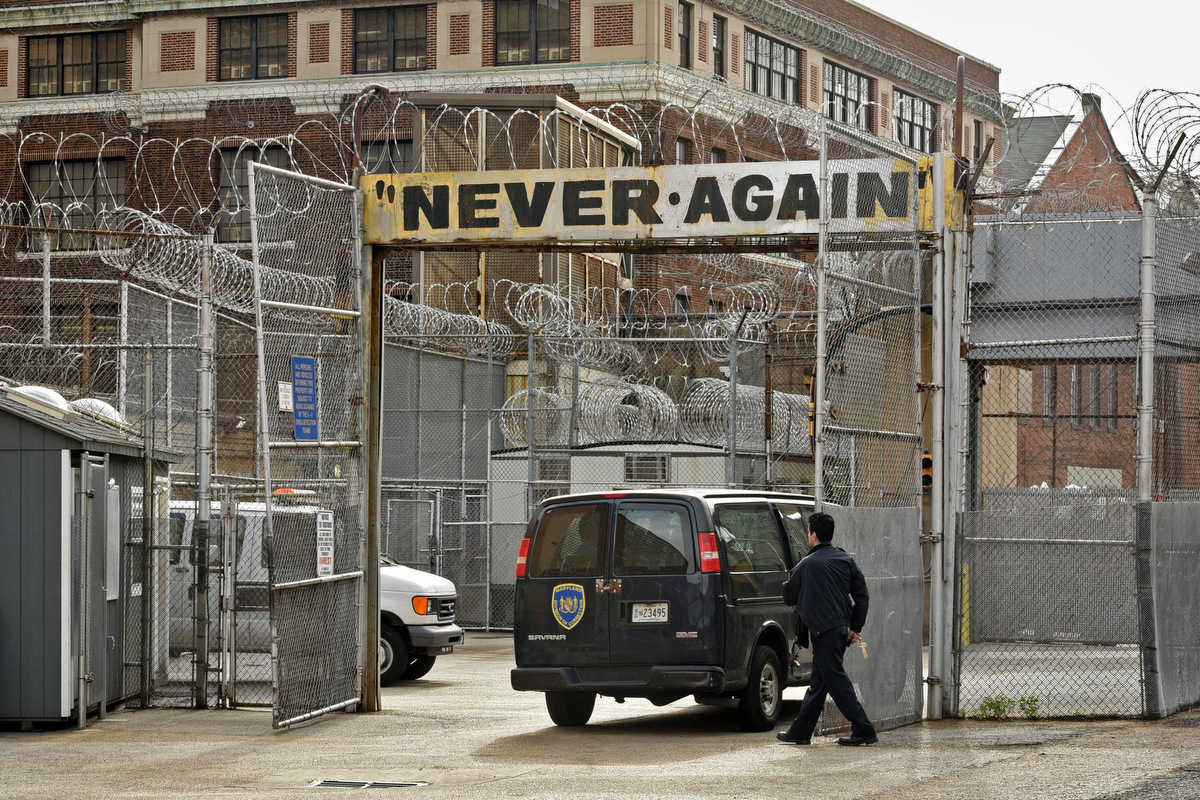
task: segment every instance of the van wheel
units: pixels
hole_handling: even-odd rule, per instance
[[[380,628],[379,657],[379,685],[388,686],[400,679],[408,665],[408,647],[399,631],[390,625],[382,624]]]
[[[756,732],[767,731],[774,727],[780,716],[783,682],[777,654],[770,646],[759,645],[754,652],[749,673],[749,682],[739,695],[739,718],[742,728],[747,731]]]
[[[425,676],[432,668],[436,660],[436,656],[432,655],[413,655],[409,654],[409,662],[401,677],[402,680],[415,680]]]
[[[557,726],[576,727],[586,725],[594,709],[597,694],[588,692],[566,691],[551,691],[545,693],[546,706],[552,720]]]

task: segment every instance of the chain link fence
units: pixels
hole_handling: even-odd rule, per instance
[[[459,588],[458,621],[469,628],[511,628],[515,558],[531,507],[550,494],[628,486],[725,486],[823,493],[827,502],[854,509],[855,555],[867,565],[877,608],[904,609],[873,618],[872,657],[856,668],[856,680],[908,687],[878,692],[877,718],[896,724],[920,715],[914,653],[919,657],[920,531],[908,512],[918,504],[918,284],[922,264],[913,215],[919,178],[913,159],[839,127],[830,135],[830,226],[822,261],[812,239],[709,252],[676,246],[660,252],[420,252],[399,248],[386,255],[383,550],[395,560],[451,577]],[[150,550],[148,670],[151,705],[277,705],[277,725],[346,701],[361,598],[340,581],[313,584],[311,601],[300,597],[317,574],[318,511],[334,513],[334,577],[360,571],[358,346],[356,312],[352,209],[341,189],[258,166],[281,164],[313,178],[348,181],[356,143],[345,142],[353,109],[340,108],[333,123],[289,127],[277,108],[255,109],[262,137],[176,141],[100,136],[77,141],[94,176],[87,200],[60,192],[63,182],[23,170],[24,199],[7,198],[0,208],[6,260],[17,267],[0,279],[0,378],[109,402],[132,428],[176,455],[143,545]],[[799,107],[765,119],[756,104],[716,89],[701,107],[614,103],[584,112],[537,96],[495,97],[496,108],[424,108],[406,99],[375,103],[365,114],[361,158],[367,170],[399,171],[602,166],[817,158],[819,117]],[[295,410],[280,409],[280,384],[296,384],[295,356],[316,382],[315,441],[298,436]],[[825,403],[812,406],[820,352],[826,353]],[[92,228],[67,227],[72,204],[88,204]],[[849,175],[874,168],[882,182],[860,192]],[[204,301],[213,302],[211,355],[204,350]],[[165,184],[147,165],[174,164],[180,173]],[[306,649],[305,637],[337,650],[328,659]],[[829,326],[820,350],[817,321],[824,312]]]
[[[1191,251],[1200,249],[1191,217],[1158,220],[1157,330],[1140,301],[1139,265],[1146,256],[1146,213],[1114,207],[1112,193],[1089,184],[1039,198],[1040,213],[975,221],[965,409],[964,511],[956,521],[955,710],[962,715],[1129,716],[1168,714],[1200,698],[1200,676],[1192,650],[1180,648],[1169,633],[1195,616],[1195,594],[1180,583],[1178,569],[1196,566],[1194,536],[1187,532],[1197,482],[1192,463],[1198,440],[1194,333],[1196,277],[1185,265]],[[1154,378],[1151,453],[1138,453],[1144,349],[1139,349],[1139,330],[1153,335]],[[1152,486],[1140,487],[1137,468],[1143,457],[1152,459]]]

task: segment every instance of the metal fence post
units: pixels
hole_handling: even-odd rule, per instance
[[[1142,255],[1140,261],[1140,300],[1138,333],[1140,368],[1139,373],[1140,389],[1138,410],[1137,465],[1137,481],[1138,497],[1141,502],[1150,502],[1153,498],[1153,434],[1154,412],[1155,328],[1156,299],[1155,290],[1157,202],[1154,189],[1145,193],[1143,203]]]
[[[824,411],[828,314],[827,309],[827,275],[826,254],[830,209],[830,202],[823,202],[820,206],[820,214],[816,265],[817,291],[817,337],[815,349],[815,364],[812,397],[813,410],[814,498],[816,510],[821,510],[824,498],[824,455],[823,432],[826,416]],[[822,115],[820,122],[819,178],[820,188],[819,197],[830,198],[828,160],[829,136],[827,119]]]
[[[934,156],[933,163],[934,230],[937,240],[932,259],[931,390],[931,421],[930,448],[934,472],[930,498],[930,647],[927,704],[930,719],[940,719],[943,715],[942,678],[946,661],[943,645],[945,616],[946,594],[953,590],[946,584],[943,545],[944,521],[944,486],[945,364],[946,328],[945,253],[946,249],[944,193],[946,178],[944,157]]]

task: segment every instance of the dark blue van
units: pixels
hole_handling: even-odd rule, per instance
[[[808,650],[793,664],[794,610],[782,601],[782,588],[789,570],[808,551],[808,518],[814,510],[809,496],[754,491],[667,489],[557,496],[540,503],[531,519],[518,556],[514,626],[515,666],[510,677],[515,690],[545,692],[549,714],[557,725],[578,726],[589,721],[597,696],[645,698],[660,706],[693,694],[699,702],[734,701],[745,730],[765,731],[778,722],[783,687],[807,682],[810,669]]]

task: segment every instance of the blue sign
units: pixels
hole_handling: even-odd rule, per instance
[[[292,384],[295,439],[316,441],[319,437],[318,432],[317,376],[315,358],[303,356],[292,356]]]

